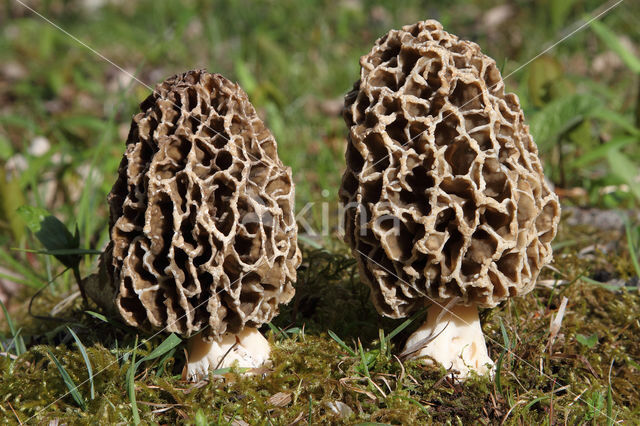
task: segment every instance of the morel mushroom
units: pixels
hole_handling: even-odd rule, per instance
[[[290,171],[278,158],[275,139],[258,116],[243,89],[219,75],[198,70],[167,78],[141,105],[141,111],[133,119],[117,180],[109,195],[111,240],[102,262],[108,287],[117,311],[128,324],[136,327],[161,329],[187,336],[201,332],[190,341],[186,376],[195,378],[206,375],[209,369],[228,366],[237,359],[240,367],[258,367],[269,357],[269,343],[256,329],[276,316],[279,304],[289,302],[294,294],[293,284],[301,258],[297,243],[297,227],[294,217],[294,187]]]
[[[545,181],[536,146],[531,138],[517,96],[505,92],[502,78],[494,60],[482,54],[478,45],[447,33],[437,21],[429,20],[391,31],[376,42],[371,52],[361,58],[361,78],[346,96],[343,114],[349,130],[346,158],[347,166],[339,193],[345,207],[345,238],[357,259],[362,279],[370,286],[373,303],[381,314],[394,318],[402,318],[428,304],[428,320],[408,341],[404,352],[437,361],[465,377],[471,369],[484,374],[492,365],[480,326],[477,309],[493,307],[508,297],[525,294],[532,289],[540,270],[552,257],[551,242],[556,233],[560,210],[558,200]]]

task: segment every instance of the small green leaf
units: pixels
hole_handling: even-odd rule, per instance
[[[302,333],[302,329],[299,327],[293,327],[291,328],[287,328],[284,332],[290,335],[295,335],[300,334]]]
[[[30,230],[35,234],[41,230],[41,225],[45,218],[50,215],[48,211],[44,209],[38,207],[30,206],[25,206],[18,207],[17,211],[26,223]]]
[[[587,336],[581,334],[577,334],[576,336],[576,340],[581,344],[588,347],[590,349],[594,347],[598,342],[598,337],[595,333],[591,335],[587,337]]]
[[[75,401],[82,410],[86,412],[86,405],[84,400],[82,396],[79,392],[77,387],[65,369],[48,347],[47,351],[51,357],[59,371],[62,378],[70,393]]]
[[[22,206],[17,210],[29,227],[47,251],[66,250],[72,250],[79,249],[79,242],[78,233],[74,236],[60,220],[50,214],[45,210],[37,207],[29,206]],[[56,254],[55,257],[66,266],[73,269],[79,264],[82,256],[75,254]]]

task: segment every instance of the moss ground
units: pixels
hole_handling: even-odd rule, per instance
[[[605,424],[608,418],[632,422],[640,417],[640,320],[640,295],[636,288],[607,289],[582,279],[609,269],[614,276],[623,276],[630,266],[622,254],[597,252],[595,256],[576,255],[590,248],[578,243],[557,250],[555,270],[545,270],[535,291],[482,314],[483,326],[491,355],[500,364],[495,379],[475,377],[462,384],[454,380],[444,370],[397,358],[404,341],[420,319],[393,337],[388,345],[381,345],[381,330],[391,333],[401,322],[381,319],[367,300],[368,290],[359,283],[353,261],[345,254],[305,249],[296,298],[273,323],[285,333],[264,328],[273,345],[273,366],[257,375],[242,376],[233,372],[214,374],[208,380],[193,384],[182,381],[179,374],[184,363],[183,346],[156,360],[142,363],[133,381],[138,412],[144,423],[172,424],[176,422],[199,424],[245,422],[251,424],[330,423],[341,422],[351,424],[369,422],[405,424],[414,422],[464,424],[531,424],[580,423]],[[78,319],[71,324],[37,319],[21,321],[28,351],[19,357],[0,357],[0,406],[4,423],[42,423],[55,418],[68,423],[130,423],[134,418],[125,376],[132,362],[131,351],[136,342],[135,332],[116,322],[108,323],[83,312],[78,303],[59,315]],[[86,348],[94,373],[95,398],[91,400],[86,363],[65,326],[73,328]],[[54,354],[73,380],[86,404],[85,410],[74,400],[47,350]],[[549,326],[564,296],[569,300],[560,331],[550,347]],[[137,360],[159,345],[166,335],[152,337],[140,335]],[[565,241],[578,241],[593,230],[565,229],[560,234]],[[35,304],[35,311],[46,311],[59,299],[43,297]],[[326,333],[331,329],[356,355],[351,354]],[[349,407],[345,415],[335,414],[341,403]],[[365,349],[358,353],[358,341]]]

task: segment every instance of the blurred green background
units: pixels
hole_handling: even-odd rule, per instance
[[[336,201],[344,160],[346,128],[340,116],[342,98],[359,76],[359,57],[368,52],[375,40],[390,29],[428,18],[440,20],[447,31],[478,43],[486,54],[494,58],[502,70],[507,89],[518,94],[545,165],[545,172],[566,204],[629,208],[637,206],[640,195],[639,181],[640,61],[638,54],[640,2],[561,1],[454,1],[445,3],[422,1],[232,1],[75,1],[47,0],[26,2],[50,23],[15,0],[0,2],[0,247],[0,263],[19,273],[33,277],[34,258],[7,248],[11,246],[29,247],[23,222],[14,209],[27,204],[47,209],[71,226],[78,223],[82,247],[100,249],[107,240],[106,195],[113,184],[131,119],[152,86],[173,74],[201,67],[239,82],[277,138],[281,160],[293,169],[299,209],[310,201]],[[319,208],[306,218],[319,229]],[[606,11],[600,21],[580,29],[591,17]],[[565,40],[541,56],[541,52],[567,36]],[[118,66],[137,77],[135,81]]]

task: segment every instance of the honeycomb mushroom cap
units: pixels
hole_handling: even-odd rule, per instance
[[[362,278],[372,288],[372,300],[382,314],[392,317],[403,317],[432,299],[441,303],[457,296],[462,304],[492,307],[511,296],[525,294],[532,289],[541,268],[553,256],[550,244],[556,233],[560,208],[557,198],[545,181],[536,146],[531,137],[516,95],[505,92],[502,78],[494,60],[482,54],[477,44],[459,39],[443,30],[440,23],[430,20],[392,30],[376,42],[371,52],[361,58],[361,78],[346,97],[343,114],[349,130],[346,154],[347,164],[340,192],[341,201],[345,204],[345,239],[357,257]]]
[[[106,263],[115,294],[115,303],[123,319],[131,325],[143,328],[164,328],[187,336],[204,328],[204,338],[219,341],[224,333],[239,333],[245,326],[256,327],[271,320],[278,311],[278,304],[289,302],[295,293],[292,286],[301,257],[297,244],[297,228],[294,217],[294,189],[289,168],[283,166],[277,155],[275,139],[259,117],[242,89],[222,76],[201,71],[191,71],[166,79],[141,105],[141,111],[133,119],[117,181],[109,194],[111,240]]]

